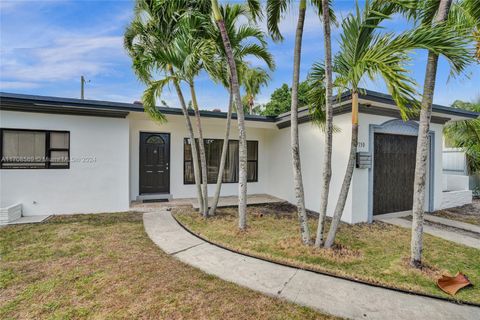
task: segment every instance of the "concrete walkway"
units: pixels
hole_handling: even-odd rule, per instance
[[[34,216],[23,216],[18,219],[9,222],[5,225],[10,225],[27,224],[40,223],[51,217],[51,215],[38,215]]]
[[[156,211],[163,210],[170,207],[183,206],[191,206],[198,211],[199,207],[197,198],[176,198],[168,201],[162,202],[140,202],[136,201],[132,202],[130,207],[132,210],[144,212],[151,211]],[[267,194],[251,194],[247,196],[247,205],[253,205],[275,203],[281,203],[286,201]],[[234,196],[221,196],[219,200],[217,207],[232,207],[238,205],[238,197]],[[213,202],[213,197],[209,197],[209,203]]]
[[[247,196],[247,205],[253,205],[273,203],[278,203],[285,202],[285,200],[280,199],[276,197],[266,194],[252,194]],[[219,200],[217,207],[221,208],[222,207],[232,207],[238,205],[238,196],[221,196]],[[198,210],[199,206],[197,198],[192,198],[192,205],[194,209]],[[209,197],[209,203],[213,203],[213,197]]]
[[[452,231],[439,227],[434,226],[432,225],[424,224],[424,232],[443,239],[474,248],[480,249],[480,239],[458,232]],[[373,218],[375,220],[405,228],[411,229],[412,222],[403,218],[411,215],[410,211],[380,215]],[[471,227],[470,229],[476,230],[474,225],[458,222],[451,220],[428,215],[425,215],[425,220],[468,231],[476,232],[465,228]]]
[[[165,252],[188,264],[220,278],[263,293],[268,295],[285,299],[289,301],[316,309],[322,312],[341,317],[355,319],[437,319],[479,319],[480,307],[466,306],[431,298],[422,297],[357,283],[350,281],[283,266],[231,252],[206,242],[194,236],[186,231],[174,220],[169,211],[144,212],[144,227],[150,238]]]
[[[426,214],[425,216],[424,214],[424,219],[431,222],[448,226],[459,229],[465,230],[471,232],[478,233],[480,236],[480,226],[472,224],[454,220],[441,217],[433,216],[435,215]]]

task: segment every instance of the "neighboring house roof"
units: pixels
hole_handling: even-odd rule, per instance
[[[0,110],[6,110],[32,112],[84,115],[125,118],[130,112],[143,112],[143,105],[136,103],[125,103],[105,101],[67,98],[33,95],[0,92]],[[399,114],[394,101],[390,95],[369,90],[363,89],[359,93],[360,107],[360,112],[375,114],[388,115],[394,117]],[[433,122],[443,123],[451,119],[449,118],[437,116],[440,114],[453,116],[459,118],[478,118],[480,114],[471,111],[434,104],[433,111],[437,115],[432,118]],[[289,126],[289,111],[276,117],[253,115],[246,115],[245,119],[249,121],[256,121],[276,123],[279,128]],[[340,114],[349,112],[350,108],[346,105],[350,98],[349,92],[342,94],[339,102],[337,99],[334,109],[334,114]],[[226,118],[226,112],[208,111],[200,111],[201,117],[222,118]],[[182,110],[178,108],[158,107],[159,111],[167,115],[183,115]],[[311,120],[306,107],[299,109],[299,122],[305,122]],[[390,109],[377,106],[375,104],[390,105]],[[189,113],[193,116],[193,110],[189,109]],[[232,118],[236,118],[236,114],[233,114]]]

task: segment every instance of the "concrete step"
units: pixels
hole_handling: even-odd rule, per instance
[[[169,201],[172,199],[172,195],[168,193],[160,193],[158,194],[142,194],[137,196],[136,200],[139,201],[162,200],[166,200]]]

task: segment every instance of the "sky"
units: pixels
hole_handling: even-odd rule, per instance
[[[140,100],[144,87],[136,78],[131,68],[131,61],[123,48],[123,34],[133,14],[133,0],[0,0],[0,91],[18,93],[76,98],[80,98],[80,76],[84,75],[89,82],[85,85],[85,99],[129,102]],[[257,103],[266,103],[273,91],[284,83],[290,84],[292,76],[293,49],[298,2],[292,1],[291,9],[281,22],[280,29],[285,39],[281,44],[268,40],[269,49],[276,61],[276,69],[271,74],[272,79],[268,86],[263,88],[256,100]],[[448,62],[441,58],[439,65],[434,103],[449,105],[455,100],[472,101],[480,98],[480,64],[470,66],[462,76],[451,78]],[[301,80],[306,77],[312,64],[323,59],[324,55],[321,23],[313,9],[308,7],[306,16],[301,67]],[[203,109],[227,109],[228,97],[225,89],[211,81],[207,74],[201,73],[197,81],[198,100]],[[421,49],[413,53],[408,68],[412,77],[421,85],[423,81],[427,52]],[[354,9],[354,1],[333,0],[334,8],[338,18],[343,18]],[[383,24],[386,31],[399,32],[408,28],[408,22],[400,17],[394,17]],[[178,107],[178,101],[173,89],[167,88],[161,97],[169,106]],[[386,88],[382,81],[364,81],[363,87],[386,93]],[[334,28],[332,32],[333,52],[338,51],[341,28]],[[265,30],[265,22],[260,25]],[[251,60],[256,66],[258,61]]]

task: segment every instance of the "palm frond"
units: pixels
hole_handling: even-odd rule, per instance
[[[163,79],[150,82],[147,87],[144,91],[142,98],[143,107],[145,112],[153,119],[159,122],[159,123],[163,123],[167,122],[165,115],[159,111],[156,105],[156,101],[161,96],[163,89],[170,81],[175,80],[168,76]]]
[[[261,9],[261,5],[260,1],[256,0],[247,0],[247,5],[249,9],[250,14],[252,17],[254,22],[256,22],[258,18],[259,19],[261,20],[263,17],[263,13]]]
[[[275,65],[273,57],[268,51],[266,37],[265,33],[257,26],[244,21],[244,20],[251,21],[251,13],[248,7],[244,5],[234,4],[228,4],[221,7],[221,11],[224,18],[227,31],[232,47],[235,61],[237,65],[237,69],[240,70],[248,68],[246,60],[249,56],[254,57],[265,63],[269,69],[274,69]],[[212,27],[208,32],[208,41],[212,47],[215,42],[218,50],[214,56],[210,56],[208,60],[204,59],[203,66],[209,75],[215,82],[219,82],[228,87],[230,82],[229,79],[229,70],[227,62],[222,39],[217,27],[212,23]]]
[[[257,68],[250,68],[244,64],[239,70],[241,80],[240,82],[243,86],[247,95],[255,97],[259,94],[261,87],[267,85],[270,80],[271,80],[270,76],[267,71],[261,68],[255,67]]]
[[[463,0],[453,4],[450,10],[447,22],[447,24],[453,28],[458,32],[462,34],[467,38],[471,39],[471,41],[475,43],[475,56],[478,61],[480,61],[480,0]]]
[[[328,7],[330,22],[330,24],[335,25],[337,25],[337,20],[334,9],[333,8],[331,4],[333,0],[329,0],[328,3]],[[316,8],[320,17],[321,18],[323,14],[323,7],[322,0],[311,0],[311,4]]]
[[[242,60],[248,56],[253,56],[265,62],[270,70],[275,70],[275,64],[274,59],[270,52],[264,47],[255,43],[251,43],[239,48],[235,51],[235,55],[236,59]]]
[[[279,24],[282,17],[285,13],[288,5],[290,1],[288,0],[267,0],[266,8],[267,14],[267,29],[271,36],[274,41],[280,41],[284,39],[279,29]]]
[[[323,76],[321,76],[323,65],[316,63],[312,68],[312,70],[307,79],[308,88],[307,95],[306,93],[308,105],[309,113],[313,123],[321,128],[322,130],[326,130],[326,119],[327,117],[325,108],[326,102],[326,90],[324,84],[325,76],[325,72],[323,69]]]
[[[326,99],[325,76],[325,67],[323,61],[314,63],[311,68],[307,77],[307,82],[308,88],[306,96],[307,100],[307,105],[309,109],[309,113],[313,123],[319,127],[322,131],[326,131],[326,117],[327,117],[325,108],[326,106]],[[341,130],[336,126],[333,127],[333,132],[338,132]],[[335,88],[335,82],[334,85]]]
[[[335,71],[338,75],[336,81],[343,86],[356,90],[365,75],[373,80],[379,75],[385,82],[389,91],[400,110],[403,118],[411,116],[418,104],[417,100],[416,83],[409,77],[409,73],[405,66],[410,60],[409,53],[416,49],[425,49],[444,56],[450,63],[453,75],[461,72],[471,60],[470,49],[466,40],[454,30],[445,25],[439,25],[434,28],[427,26],[422,26],[399,34],[387,33],[382,34],[378,32],[378,24],[385,19],[388,13],[398,10],[390,2],[380,1],[373,1],[370,5],[368,1],[362,13],[357,5],[357,15],[350,14],[342,23],[343,31],[341,38],[341,49],[334,59]]]

